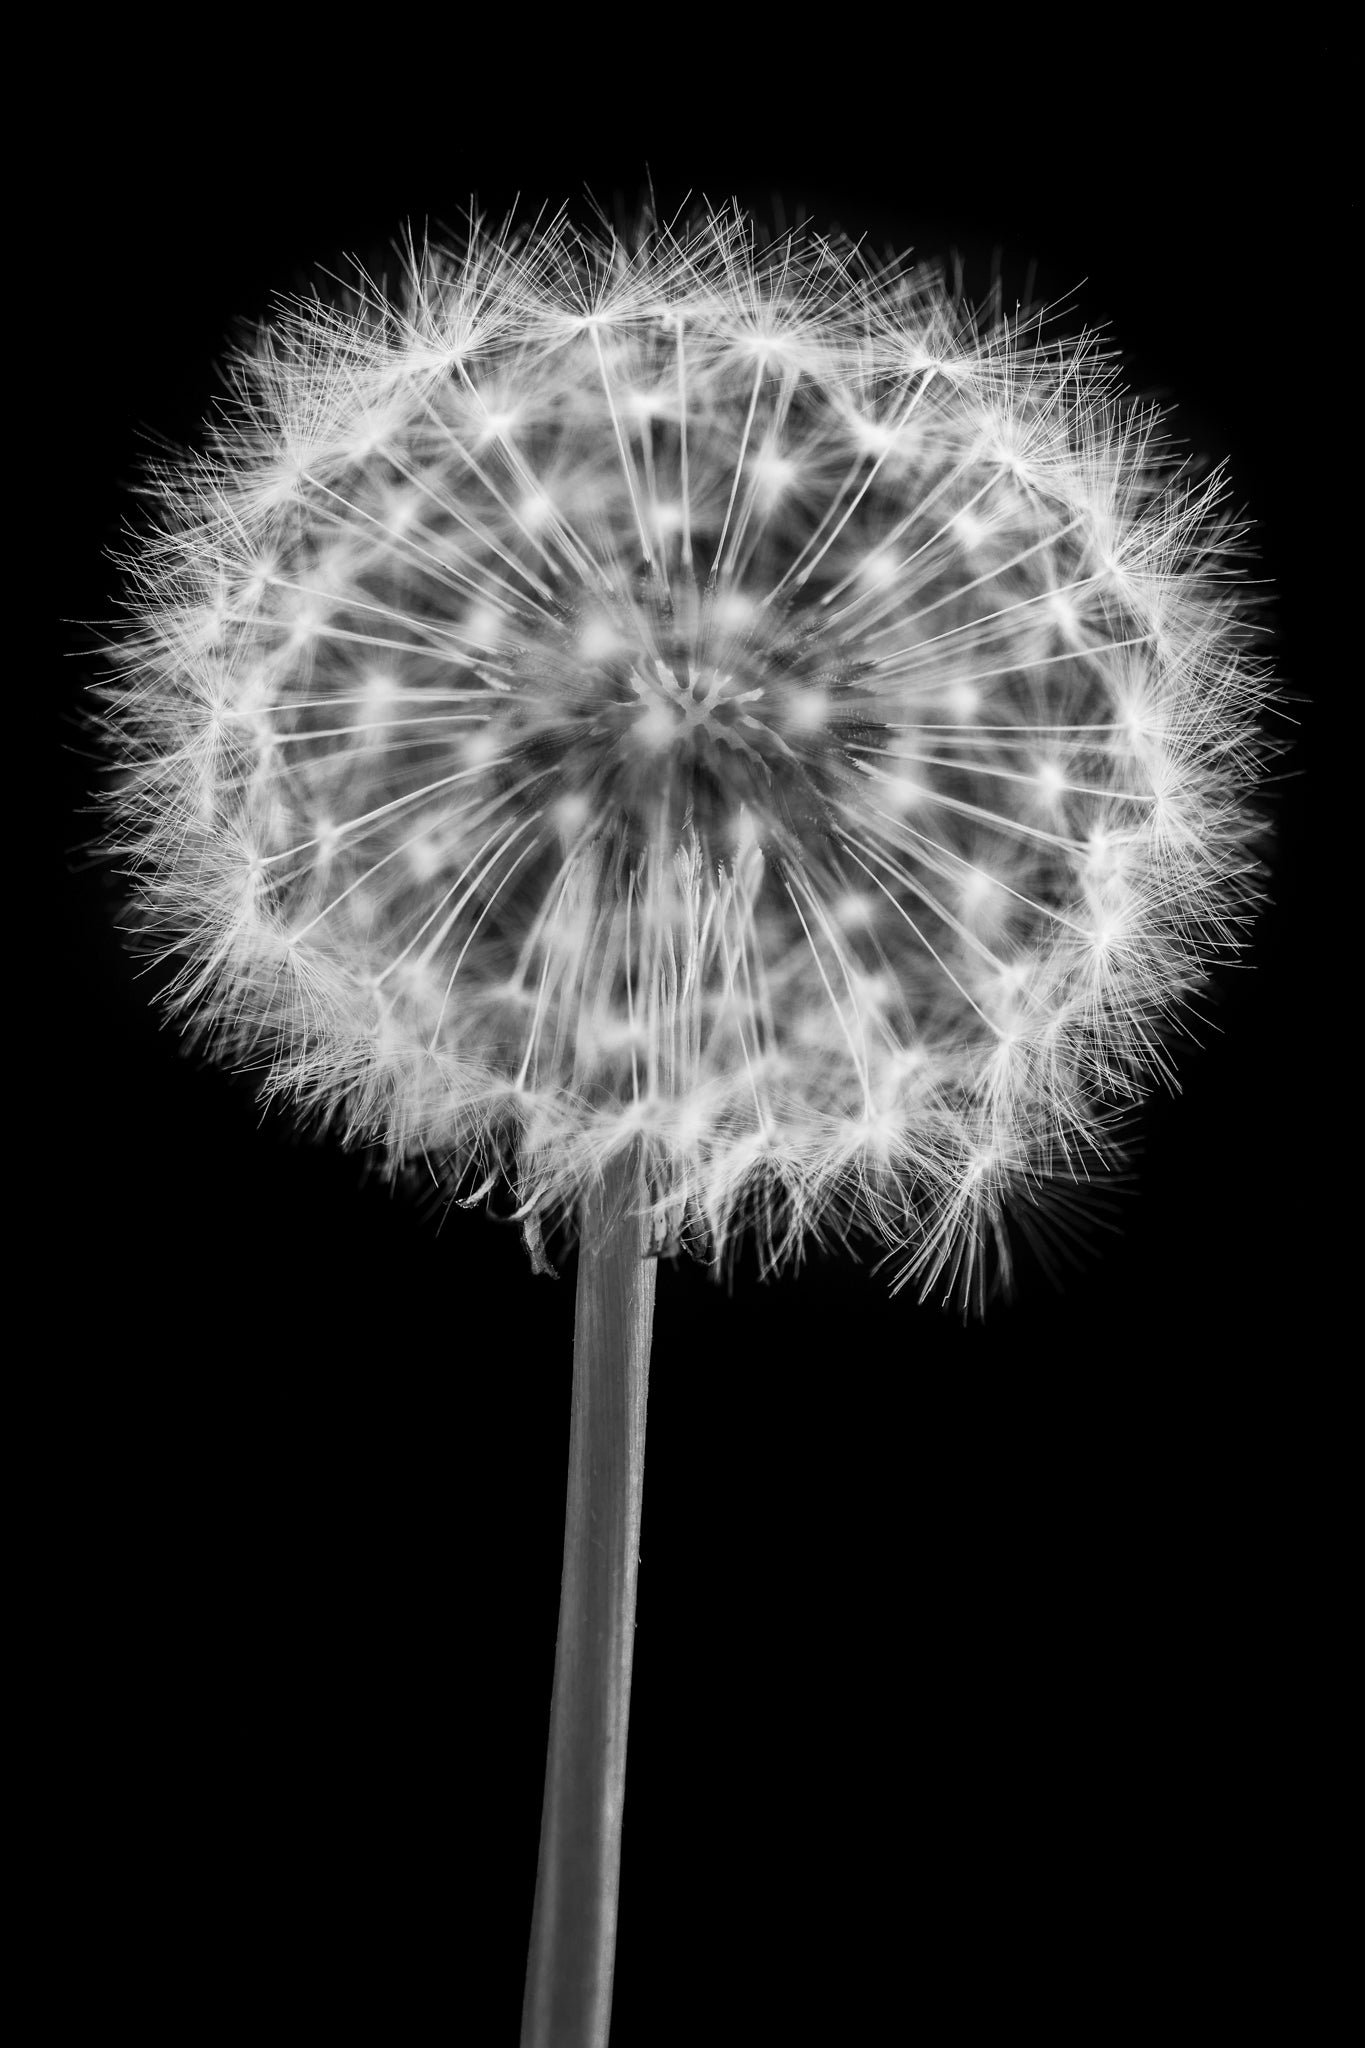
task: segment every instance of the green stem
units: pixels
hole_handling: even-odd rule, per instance
[[[610,2023],[642,1499],[648,1370],[657,1263],[648,1255],[640,1151],[635,1147],[607,1167],[603,1184],[585,1198],[578,1259],[572,1409],[563,1572],[538,1868],[520,2048],[606,2048]]]

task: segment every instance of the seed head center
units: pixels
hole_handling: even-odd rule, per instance
[[[721,742],[729,740],[735,697],[730,676],[690,662],[673,666],[657,656],[632,668],[629,680],[640,704],[633,726],[637,740],[652,750],[684,751],[700,731]]]

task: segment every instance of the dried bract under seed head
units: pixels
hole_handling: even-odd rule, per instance
[[[567,1212],[616,1149],[639,1141],[660,1243],[693,1233],[717,1258],[751,1220],[772,1263],[830,1223],[867,1227],[923,1286],[975,1283],[1010,1198],[1103,1152],[1115,1112],[1152,1082],[1163,1023],[1240,933],[1257,898],[1251,806],[1267,685],[1230,569],[1220,481],[1185,478],[1092,339],[1056,344],[1036,319],[973,321],[919,271],[865,269],[851,250],[793,236],[763,250],[737,211],[620,239],[553,225],[517,238],[474,230],[458,253],[410,248],[396,294],[364,280],[346,308],[292,304],[234,364],[234,399],[204,456],[155,473],[161,520],[129,559],[132,598],[107,717],[125,773],[110,818],[154,941],[181,960],[171,999],[221,1053],[397,1162],[422,1152],[460,1187],[505,1172],[528,1219]]]

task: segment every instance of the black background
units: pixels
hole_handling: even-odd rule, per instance
[[[1130,2018],[1225,2025],[1231,2001],[1302,2024],[1313,1998],[1302,1896],[1336,1686],[1329,1585],[1346,1518],[1333,1446],[1349,1359],[1326,1290],[1354,1297],[1321,1169],[1326,1053],[1341,1034],[1323,988],[1317,767],[1341,670],[1320,573],[1333,466],[1347,235],[1336,44],[1306,34],[1274,50],[1077,41],[1040,53],[976,34],[935,55],[861,16],[798,45],[704,21],[654,33],[594,20],[546,34],[517,17],[473,40],[455,19],[292,56],[277,46],[87,51],[79,95],[52,103],[70,246],[53,280],[61,577],[53,624],[63,835],[55,1170],[39,1213],[35,1438],[39,1707],[55,1746],[46,1880],[112,2012],[136,2011],[150,2036],[196,2040],[209,2017],[268,2011],[302,2035],[345,2021],[372,2039],[515,2040],[534,1873],[562,1538],[574,1276],[532,1277],[517,1228],[399,1191],[257,1108],[249,1087],[183,1058],[114,935],[107,880],[79,854],[93,765],[74,714],[116,580],[105,562],[151,434],[192,442],[231,326],[355,251],[377,265],[398,227],[581,198],[633,208],[650,173],[665,209],[691,193],[963,261],[968,292],[1063,298],[1122,345],[1134,388],[1175,405],[1174,428],[1230,468],[1271,584],[1290,750],[1279,769],[1274,891],[1247,970],[1222,975],[1178,1064],[1182,1093],[1145,1114],[1132,1189],[1060,1291],[1025,1260],[1017,1299],[970,1326],[839,1256],[767,1285],[742,1261],[731,1295],[686,1263],[659,1276],[613,2048],[670,2040],[879,2039],[882,2010],[930,2040],[973,2032],[988,2007],[1102,2040]],[[1312,1916],[1330,1958],[1332,1909]]]

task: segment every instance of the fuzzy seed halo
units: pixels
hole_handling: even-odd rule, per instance
[[[1008,1267],[1005,1219],[1114,1153],[1116,1121],[1165,1072],[1170,1021],[1244,932],[1261,896],[1255,803],[1270,682],[1242,590],[1221,471],[1196,482],[1093,337],[1054,340],[1041,317],[971,318],[931,274],[802,234],[764,246],[741,212],[707,210],[683,224],[645,220],[629,239],[554,222],[517,234],[475,226],[455,249],[406,244],[400,284],[285,304],[232,363],[232,395],[201,454],[153,468],[148,525],[122,560],[128,596],[102,719],[119,776],[107,837],[128,873],[143,941],[177,963],[169,1002],[213,1052],[395,1166],[421,1155],[473,1200],[506,1178],[534,1245],[626,1144],[641,1146],[656,1244],[722,1257],[751,1225],[772,1268],[827,1231],[867,1231],[920,1290],[978,1295],[991,1262]]]

